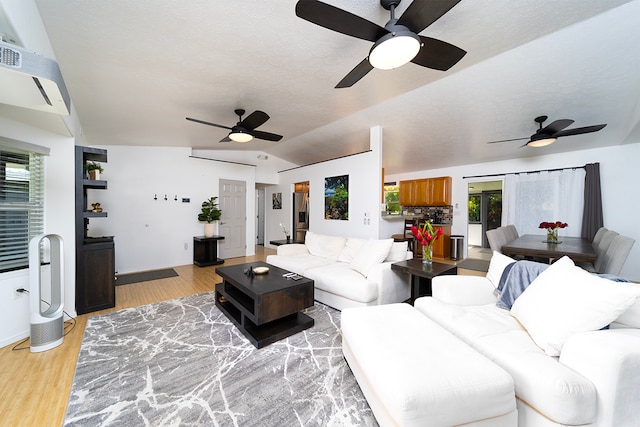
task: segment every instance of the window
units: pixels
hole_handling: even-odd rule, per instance
[[[13,148],[7,148],[0,145],[0,272],[4,272],[28,267],[28,245],[31,238],[43,232],[44,212],[44,158],[43,154],[28,152]]]
[[[401,207],[399,201],[399,186],[394,183],[385,183],[384,190],[384,195],[386,211],[387,213],[396,214],[401,212]]]
[[[468,199],[468,223],[481,223],[481,198],[482,200],[481,194],[469,194]]]

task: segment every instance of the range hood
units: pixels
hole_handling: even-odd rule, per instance
[[[0,42],[0,88],[0,103],[63,115],[70,115],[70,98],[57,63],[53,60],[44,56],[15,46],[4,42]]]

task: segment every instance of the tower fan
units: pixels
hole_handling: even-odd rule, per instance
[[[61,237],[55,234],[43,234],[31,238],[29,245],[29,273],[30,295],[30,352],[42,352],[61,345],[64,339],[63,298],[63,242]],[[43,273],[40,247],[43,239],[48,239],[50,252],[50,276],[43,285]],[[50,300],[50,305],[43,307],[42,301]]]

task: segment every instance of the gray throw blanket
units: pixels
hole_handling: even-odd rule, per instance
[[[496,290],[500,295],[496,303],[498,307],[509,310],[515,301],[537,276],[549,267],[550,265],[531,261],[524,260],[509,264],[503,271],[499,284]]]

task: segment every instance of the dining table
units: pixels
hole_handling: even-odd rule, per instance
[[[595,261],[597,255],[591,241],[587,239],[579,237],[565,237],[561,236],[556,243],[547,242],[547,235],[534,235],[528,234],[519,237],[503,245],[501,250],[503,254],[512,256],[531,257],[538,259],[543,258],[551,261],[566,256],[575,261],[586,261],[590,262]]]

